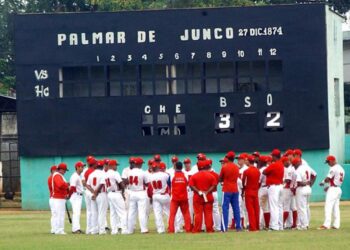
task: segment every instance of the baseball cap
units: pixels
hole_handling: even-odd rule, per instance
[[[271,156],[280,157],[281,155],[281,151],[278,149],[273,149],[271,153]]]
[[[108,165],[109,166],[116,166],[120,164],[116,161],[118,160],[109,160]]]
[[[171,159],[172,163],[175,163],[179,161],[177,160],[179,160],[177,156],[173,156]]]
[[[247,153],[243,153],[241,154],[237,157],[235,158],[239,159],[243,159],[246,160],[248,158],[248,154]]]
[[[325,163],[327,163],[331,161],[336,161],[336,157],[332,155],[330,155],[326,157]]]
[[[302,155],[302,150],[298,149],[294,149],[293,154],[301,157]]]
[[[187,164],[187,163],[191,163],[191,160],[189,158],[185,158],[187,159],[184,159],[184,163]]]
[[[135,157],[130,157],[129,160],[129,164],[135,163]]]
[[[165,170],[166,168],[166,164],[164,162],[160,162],[159,165],[159,169],[161,170]]]
[[[106,158],[105,160],[104,158],[104,164],[107,165],[108,165],[108,164],[110,160]]]
[[[93,157],[91,157],[87,159],[87,162],[89,166],[97,164],[97,160]]]
[[[103,160],[98,160],[97,163],[97,167],[103,167],[105,163],[105,161]]]
[[[149,159],[148,161],[148,165],[151,166],[153,166],[154,162],[155,162],[154,159]]]
[[[252,153],[253,156],[260,157],[260,153],[257,151],[256,151]]]
[[[75,164],[75,168],[82,167],[86,166],[87,165],[80,161]]]
[[[282,163],[285,163],[289,161],[288,157],[284,156],[281,158]]]
[[[248,155],[247,160],[250,162],[254,162],[255,160],[255,156],[253,155]]]
[[[301,163],[301,159],[299,157],[295,157],[292,161],[293,162],[291,162],[293,166],[294,166]]]
[[[67,164],[65,163],[60,163],[57,167],[57,169],[61,169],[64,170],[69,171],[67,168]]]
[[[208,166],[209,164],[211,166],[213,162],[212,159],[208,158],[207,159]]]
[[[201,160],[205,160],[206,159],[206,155],[202,153],[198,153],[197,155],[197,159],[201,161]]]
[[[289,150],[286,150],[283,156],[286,156],[293,155],[293,150],[291,149],[287,149]]]
[[[261,155],[259,157],[259,161],[263,163],[266,163],[267,161],[267,156]]]
[[[227,163],[228,161],[229,160],[225,157],[219,160],[221,161],[219,162],[223,163]]]
[[[202,160],[198,161],[197,165],[198,169],[202,169],[209,165],[209,162],[206,160]]]
[[[155,154],[157,155],[154,155],[154,160],[157,161],[161,161],[161,156],[159,154]]]
[[[88,160],[94,158],[92,155],[88,155],[86,158],[86,162],[90,161]]]
[[[54,166],[51,166],[50,171],[53,172],[51,171],[56,171],[57,170],[57,166],[56,165],[52,165]]]
[[[135,164],[138,165],[142,165],[144,162],[142,158],[140,157],[136,157],[134,161]]]
[[[272,158],[270,155],[267,155],[266,158],[266,162],[272,162],[273,159]]]
[[[227,152],[227,153],[225,157],[229,159],[234,159],[235,157],[235,152],[234,151],[231,151]]]

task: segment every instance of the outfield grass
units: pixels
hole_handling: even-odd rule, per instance
[[[319,231],[315,229],[323,222],[323,206],[312,206],[312,218],[311,229],[307,231],[260,232],[252,233],[247,232],[237,233],[233,231],[227,233],[201,234],[183,234],[167,235],[168,234],[158,235],[155,231],[155,226],[152,218],[149,226],[151,233],[144,235],[138,234],[130,235],[117,235],[113,236],[109,235],[98,236],[86,235],[51,235],[49,232],[49,222],[50,214],[46,211],[4,211],[0,210],[0,249],[115,249],[175,249],[179,250],[186,249],[279,249],[337,249],[344,250],[349,248],[350,244],[350,205],[341,204],[341,230],[335,230]],[[66,232],[70,232],[70,226],[67,221],[66,226]],[[85,226],[85,218],[83,214],[83,227]]]

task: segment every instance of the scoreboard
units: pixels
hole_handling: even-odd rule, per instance
[[[15,15],[15,47],[17,80],[19,147],[21,156],[42,156],[95,154],[99,155],[118,154],[220,152],[232,149],[238,151],[269,150],[275,147],[283,149],[289,148],[318,149],[329,148],[329,131],[327,89],[326,7],[322,4],[308,4],[234,8],[188,9],[142,11]]]

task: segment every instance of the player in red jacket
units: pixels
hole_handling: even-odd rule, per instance
[[[57,171],[53,174],[52,181],[52,202],[55,216],[54,221],[56,227],[54,233],[57,234],[66,234],[64,231],[65,208],[65,203],[68,196],[69,189],[69,185],[65,179],[63,175],[68,171],[67,166],[65,163],[60,163],[57,168]]]
[[[260,171],[254,166],[255,160],[255,156],[249,156],[248,158],[249,164],[248,169],[244,171],[242,181],[243,189],[242,193],[246,194],[245,195],[245,202],[248,215],[249,223],[249,231],[259,231],[260,211],[258,193],[260,185],[259,180],[260,182]]]
[[[54,173],[57,169],[57,165],[56,167],[55,165],[50,168],[50,174],[48,178],[48,183],[49,195],[49,204],[51,212],[51,233],[53,234],[55,233],[55,229],[54,218],[55,218],[52,199],[52,177]]]
[[[213,204],[214,200],[212,192],[217,185],[217,181],[215,177],[210,173],[208,171],[210,163],[206,160],[202,160],[197,163],[198,168],[199,172],[193,175],[189,181],[189,185],[194,192],[193,204],[194,208],[194,224],[193,233],[201,232],[202,225],[203,219],[203,213],[206,227],[206,232],[210,233],[214,232],[213,227]]]
[[[185,175],[182,171],[183,166],[181,162],[177,162],[175,165],[175,171],[171,181],[171,194],[170,213],[168,225],[169,225],[168,232],[171,233],[175,233],[175,219],[178,208],[180,209],[184,218],[185,228],[185,232],[191,232],[192,228],[190,214],[189,212],[188,193],[187,194],[188,181]]]

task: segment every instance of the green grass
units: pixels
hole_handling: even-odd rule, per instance
[[[260,232],[254,233],[245,232],[241,233],[237,233],[233,231],[227,233],[201,234],[183,234],[167,235],[168,234],[158,235],[155,231],[155,226],[152,218],[150,222],[150,234],[144,235],[137,233],[133,235],[118,235],[114,236],[110,235],[99,236],[85,235],[52,235],[49,233],[49,222],[50,214],[46,211],[0,211],[0,249],[113,249],[176,249],[178,250],[187,249],[277,249],[281,250],[288,249],[338,249],[343,250],[348,248],[350,244],[350,205],[341,204],[341,230],[335,230],[319,231],[315,229],[322,224],[324,216],[322,206],[312,206],[312,218],[311,229],[307,231]],[[67,221],[66,228],[66,232],[70,232],[70,226]],[[83,216],[82,221],[83,229],[85,225],[85,217]]]

